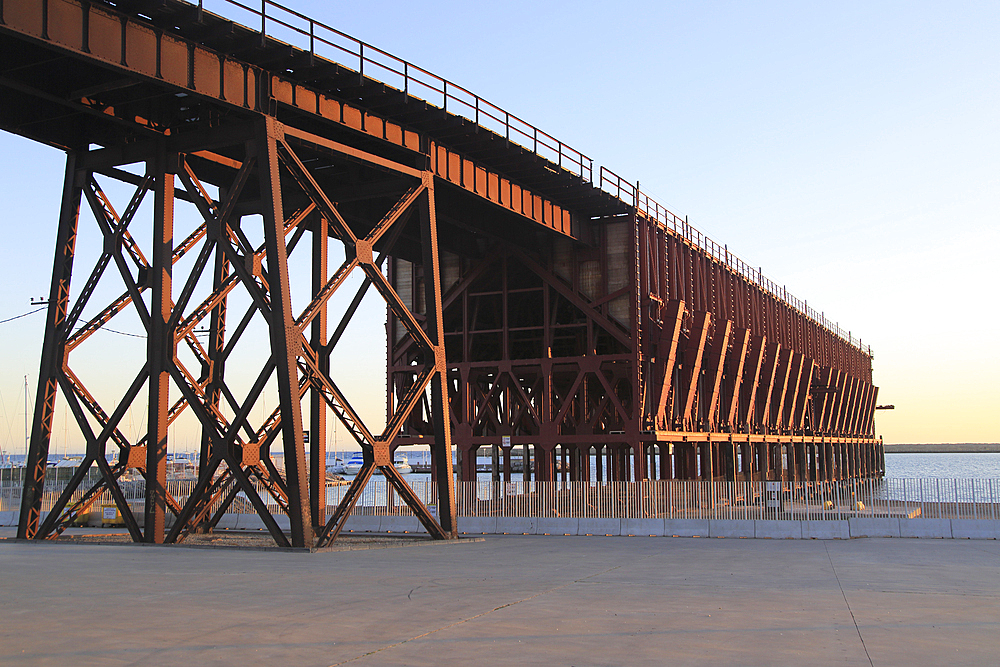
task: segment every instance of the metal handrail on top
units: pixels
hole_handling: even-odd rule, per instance
[[[364,80],[366,63],[401,79],[400,93],[420,99],[414,92],[424,90],[440,96],[439,108],[448,113],[448,101],[454,102],[451,113],[461,116],[578,176],[586,182],[593,182],[593,160],[547,133],[456,84],[325,24],[270,0],[260,0],[259,10],[237,0],[210,0],[239,8],[259,18],[262,38],[268,36],[268,26],[279,26],[296,35],[308,38],[308,51],[311,56],[323,56],[317,53],[317,44],[328,47],[357,59],[359,80]],[[704,234],[641,191],[638,185],[624,180],[606,167],[600,166],[598,187],[697,246],[766,292],[784,301],[823,328],[872,357],[871,348],[862,346],[860,341],[834,323],[764,275],[761,269],[752,267]],[[292,18],[284,19],[268,13],[269,6]],[[292,19],[305,22],[306,29],[289,23]],[[205,0],[198,0],[198,11],[204,10]],[[465,113],[453,111],[456,103]],[[272,27],[271,38],[278,39]]]
[[[601,189],[625,203],[634,207],[637,211],[690,242],[766,292],[780,299],[815,323],[868,355],[872,356],[870,345],[865,347],[847,331],[840,328],[838,323],[830,322],[823,314],[808,306],[806,302],[791,295],[785,286],[781,286],[763,274],[761,269],[752,267],[728,250],[727,246],[716,242],[689,224],[686,218],[682,219],[641,191],[636,183],[627,181],[601,165],[599,173],[599,185]]]
[[[260,22],[261,35],[278,39],[274,26],[290,31],[290,35],[281,35],[282,39],[296,36],[308,38],[308,45],[290,44],[307,50],[311,56],[324,57],[325,53],[318,53],[317,48],[324,50],[325,46],[357,60],[359,79],[364,79],[366,65],[374,67],[382,73],[399,77],[399,90],[406,95],[420,98],[418,93],[438,98],[423,100],[451,114],[460,116],[553,163],[587,182],[593,181],[593,160],[547,133],[466,89],[413,64],[329,26],[270,0],[261,0],[259,9],[235,0],[215,0],[236,7],[255,15]],[[199,11],[204,9],[205,0],[198,0]],[[292,20],[304,22],[304,26],[293,25]],[[275,15],[276,10],[288,16]],[[331,60],[340,64],[337,58],[331,56]]]

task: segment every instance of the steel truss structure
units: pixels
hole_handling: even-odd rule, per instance
[[[873,437],[876,388],[871,383],[871,355],[825,330],[794,307],[748,280],[730,265],[644,213],[634,210],[629,214],[594,221],[594,243],[580,246],[560,238],[530,250],[500,241],[473,258],[446,257],[444,302],[454,440],[462,453],[461,478],[475,480],[478,450],[485,448],[493,454],[495,476],[511,480],[513,447],[521,447],[532,462],[521,466],[525,479],[533,467],[535,479],[737,479],[810,481],[878,477],[885,471],[881,444]],[[390,390],[402,394],[408,385],[407,367],[415,357],[412,344],[398,327],[390,341]],[[421,273],[404,260],[395,260],[393,279],[398,291],[408,294]],[[400,442],[419,443],[431,424],[421,412],[413,413]]]
[[[372,474],[379,470],[436,539],[456,536],[452,442],[459,451],[458,477],[474,479],[479,448],[494,448],[494,475],[510,478],[515,447],[526,453],[523,474],[539,479],[835,479],[881,475],[881,443],[874,438],[871,357],[856,342],[667,215],[644,195],[601,167],[596,184],[591,158],[454,84],[267,0],[259,10],[228,0],[227,6],[249,13],[254,30],[181,0],[0,0],[0,127],[68,153],[18,536],[37,539],[56,537],[108,490],[134,541],[173,542],[214,527],[232,502],[250,503],[278,545],[314,548],[336,539]],[[332,355],[369,291],[385,300],[388,316],[386,426],[380,433],[368,428],[339,385]],[[86,459],[46,517],[41,511],[56,402],[61,395],[86,442]],[[365,466],[329,517],[325,497],[325,436],[330,413],[364,451]],[[167,446],[180,421],[193,419],[202,434],[198,484],[187,498],[172,498],[165,487]],[[407,443],[430,446],[439,505],[433,516],[392,466],[392,451]],[[120,316],[146,332],[142,362],[130,370],[115,349],[94,338]],[[81,357],[129,383],[112,401],[98,399],[75,368]],[[81,287],[71,287],[79,234],[92,217],[101,247]],[[146,484],[142,513],[126,501],[121,479],[137,470]],[[145,431],[131,439],[123,423],[134,407],[147,413]],[[349,285],[358,289],[341,311],[333,307],[334,296]],[[260,414],[266,387],[276,388],[278,407]],[[88,469],[97,466],[102,477],[79,496]],[[392,86],[365,74],[366,67],[394,80]]]
[[[424,261],[434,266],[437,246],[433,175],[352,149],[349,154],[358,169],[373,168],[388,173],[402,191],[385,213],[363,225],[346,221],[311,164],[322,151],[327,170],[346,152],[344,146],[266,118],[234,129],[229,145],[215,133],[185,136],[183,153],[167,140],[129,147],[131,154],[148,156],[143,174],[120,171],[121,153],[107,150],[69,154],[42,362],[20,529],[23,537],[58,535],[106,489],[110,490],[134,540],[176,542],[193,530],[214,525],[239,492],[251,501],[278,545],[313,546],[335,538],[370,476],[379,469],[435,537],[455,535],[451,474],[440,476],[441,522],[431,515],[392,465],[390,443],[420,397],[436,407],[437,419],[445,423],[441,394],[446,371],[440,325],[440,286],[429,270],[424,301],[433,305],[419,322],[402,303],[380,269],[387,253],[408,224],[420,239]],[[409,394],[397,402],[382,433],[371,432],[338,387],[330,371],[328,358],[369,286],[381,295],[422,353]],[[148,333],[147,360],[111,414],[101,407],[70,367],[70,353],[125,308],[134,308]],[[41,526],[39,512],[56,394],[62,392],[88,444],[85,460]],[[165,493],[167,429],[186,409],[194,412],[204,430],[198,485],[183,504]],[[324,426],[328,408],[365,452],[365,465],[337,510],[326,521]],[[243,400],[226,382],[227,360],[255,316],[265,320],[270,341],[270,354]],[[87,203],[104,237],[104,249],[79,296],[70,303],[70,283],[81,200]],[[288,272],[291,251],[309,237],[314,292],[307,306],[293,317]],[[78,329],[79,317],[112,262],[126,285],[127,291]],[[327,303],[355,269],[364,273],[365,281],[332,337],[326,333]],[[117,479],[130,467],[142,471],[147,487],[144,530],[122,495]],[[149,431],[139,442],[129,442],[119,426],[143,387],[148,385]],[[204,222],[174,245],[174,199],[194,203]],[[136,184],[133,196],[117,209],[98,182],[101,171]],[[280,404],[261,424],[252,423],[250,412],[270,378],[276,378]],[[153,196],[152,245],[145,253],[132,235],[144,197]],[[252,483],[256,478],[290,519],[290,536],[282,531]],[[311,394],[314,441],[306,461],[300,401]],[[99,467],[103,478],[72,506],[67,504],[92,463]],[[234,328],[226,316],[235,291],[244,290],[251,303]],[[195,258],[175,301],[171,298],[175,265],[190,252]],[[344,243],[346,260],[332,272],[328,271],[328,238]],[[435,462],[443,469],[450,467],[448,432],[442,429]],[[284,448],[285,475],[280,474],[269,452],[279,438]],[[261,219],[263,244],[250,241],[247,217]],[[202,280],[211,280],[212,290],[198,303],[191,299]],[[167,402],[170,382],[182,396],[172,405]],[[166,510],[177,516],[168,533],[163,522]],[[117,465],[108,463],[108,445],[117,446]],[[207,325],[207,345],[195,332]],[[210,182],[218,188],[220,198],[209,196]],[[178,352],[185,347],[193,364]]]

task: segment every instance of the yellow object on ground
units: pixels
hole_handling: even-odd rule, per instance
[[[102,505],[102,515],[101,526],[119,526],[124,524],[121,514],[118,509],[117,506],[112,504],[113,505]]]

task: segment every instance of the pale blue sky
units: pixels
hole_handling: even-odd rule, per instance
[[[1000,442],[1000,341],[996,271],[1000,241],[1000,5],[995,2],[679,3],[395,2],[374,0],[364,3],[291,2],[289,6],[458,83],[545,130],[633,182],[706,233],[872,346],[880,402],[898,406],[877,416],[877,431],[889,442]],[[7,241],[0,248],[0,320],[30,310],[29,297],[47,293],[63,155],[8,134],[0,134],[0,214]],[[25,374],[36,377],[43,317],[39,314],[0,327],[1,447],[23,452],[21,385]],[[372,421],[382,420],[382,357],[370,340],[382,335],[381,316],[373,310],[369,327],[358,327],[352,355],[370,348],[372,368],[354,389]],[[126,340],[106,333],[112,345]]]

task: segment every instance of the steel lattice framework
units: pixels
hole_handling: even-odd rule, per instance
[[[445,257],[444,301],[454,439],[463,456],[460,471],[465,479],[475,479],[477,451],[491,448],[510,480],[513,446],[528,449],[536,479],[684,479],[831,480],[882,475],[881,447],[872,437],[877,389],[871,383],[870,355],[830,335],[805,316],[656,221],[640,214],[596,221],[597,247],[577,247],[559,238],[530,250],[499,241],[475,258]],[[390,340],[390,389],[400,393],[408,386],[414,346],[397,330],[398,341]],[[400,442],[420,443],[431,430],[427,412],[414,412]],[[418,275],[406,260],[395,260],[393,278],[399,292],[408,294]]]
[[[152,156],[120,215],[100,185],[95,172],[116,169],[116,158],[99,151],[69,154],[36,418],[28,464],[35,483],[27,485],[22,520],[26,536],[58,534],[107,487],[116,498],[128,529],[137,541],[144,536],[116,481],[131,466],[143,471],[150,494],[145,510],[145,540],[164,539],[164,508],[178,515],[165,540],[174,541],[205,522],[214,523],[239,491],[250,499],[279,545],[288,542],[250,480],[257,478],[289,517],[293,547],[313,544],[312,526],[320,527],[319,544],[337,535],[360,490],[378,467],[437,537],[454,533],[453,518],[445,507],[440,516],[445,529],[430,515],[392,466],[389,444],[418,398],[429,388],[432,404],[440,394],[444,360],[440,329],[431,314],[422,326],[399,300],[380,268],[386,257],[372,248],[391,245],[408,219],[419,227],[424,251],[433,260],[436,238],[433,175],[353,150],[351,159],[392,172],[406,188],[385,214],[362,232],[346,221],[303,160],[310,147],[343,148],[319,137],[291,129],[268,117],[245,128],[247,139],[226,147],[212,140],[212,151],[174,151],[169,140],[134,148]],[[361,272],[403,323],[424,356],[409,396],[400,401],[383,433],[373,433],[357,414],[330,374],[329,357],[342,331],[328,338],[323,327],[327,302],[355,269]],[[134,307],[148,334],[148,360],[109,416],[69,367],[70,353],[120,311]],[[366,453],[366,463],[343,504],[325,521],[325,459],[315,447],[311,472],[305,458],[300,400],[307,393],[324,402]],[[38,528],[40,496],[55,398],[60,389],[87,440],[86,458],[42,526]],[[205,431],[199,483],[184,505],[165,495],[167,428],[186,409],[193,410]],[[267,322],[271,353],[242,401],[226,383],[226,360],[254,316]],[[68,296],[81,199],[87,202],[105,239],[105,248],[79,297],[71,304]],[[304,311],[292,316],[287,261],[293,248],[309,234],[316,291]],[[114,262],[128,290],[78,330],[77,322],[108,266]],[[123,417],[145,384],[149,386],[149,432],[140,442],[130,443],[119,428]],[[196,205],[205,222],[175,246],[173,242],[173,207],[177,180],[183,187],[183,197]],[[153,196],[153,243],[148,259],[128,231],[145,196]],[[277,378],[280,406],[261,424],[250,424],[249,412],[272,375]],[[252,244],[238,209],[253,183],[253,211],[263,222],[264,244]],[[244,290],[252,303],[235,328],[227,325],[227,304],[235,290]],[[102,470],[102,480],[69,508],[66,503],[93,462]],[[175,301],[171,300],[174,265],[188,253],[197,255]],[[348,259],[327,276],[327,237],[344,242]],[[279,474],[268,452],[279,436],[284,443],[286,477]],[[210,276],[212,291],[198,304],[191,296],[203,277]],[[217,201],[208,195],[202,171],[208,171],[225,196]],[[428,279],[426,302],[441,303],[439,286]],[[182,398],[171,406],[167,401],[169,382],[180,390]],[[118,446],[118,466],[108,467],[108,444]],[[178,354],[178,345],[187,347],[197,365],[193,368]],[[193,332],[202,324],[210,326],[207,346]],[[219,497],[225,500],[212,518],[206,513]],[[448,466],[451,458],[444,456],[438,465]],[[285,204],[300,201],[286,213]],[[319,482],[309,486],[310,473]]]
[[[526,452],[525,474],[540,479],[834,479],[882,475],[881,443],[874,436],[871,354],[839,329],[603,167],[596,178],[590,158],[467,90],[267,0],[257,9],[226,0],[255,30],[181,0],[0,0],[0,128],[66,150],[67,158],[38,388],[18,534],[22,538],[54,538],[109,490],[134,541],[171,542],[213,527],[232,502],[246,497],[279,545],[320,546],[337,537],[373,472],[380,471],[436,539],[456,536],[452,440],[460,453],[459,478],[474,478],[479,448],[491,447],[509,480],[513,446]],[[388,311],[387,424],[380,433],[368,428],[339,385],[330,357],[370,291],[384,299]],[[47,516],[41,512],[54,411],[61,395],[87,443],[86,458]],[[326,516],[324,436],[329,413],[363,449],[366,463],[335,512]],[[165,486],[167,443],[180,418],[194,419],[201,429],[200,478],[188,498],[171,498]],[[430,445],[439,505],[432,515],[392,466],[392,451],[403,444]],[[139,369],[120,368],[115,353],[92,339],[117,316],[141,323],[147,343]],[[99,401],[71,365],[82,347],[131,383],[112,403]],[[71,287],[82,207],[100,234],[101,248],[81,287]],[[128,470],[139,470],[147,488],[141,514],[127,502],[119,480]],[[149,404],[145,434],[127,438],[122,420],[144,400]],[[265,386],[277,386],[278,407],[255,420]],[[354,298],[334,313],[333,296],[358,283]],[[267,340],[263,354],[244,354],[258,331]],[[93,466],[101,479],[71,503]],[[302,403],[309,402],[310,449],[305,449]],[[234,382],[235,369],[253,378],[245,388]],[[278,442],[285,458],[282,472],[271,452]],[[309,275],[304,297],[293,275]]]

